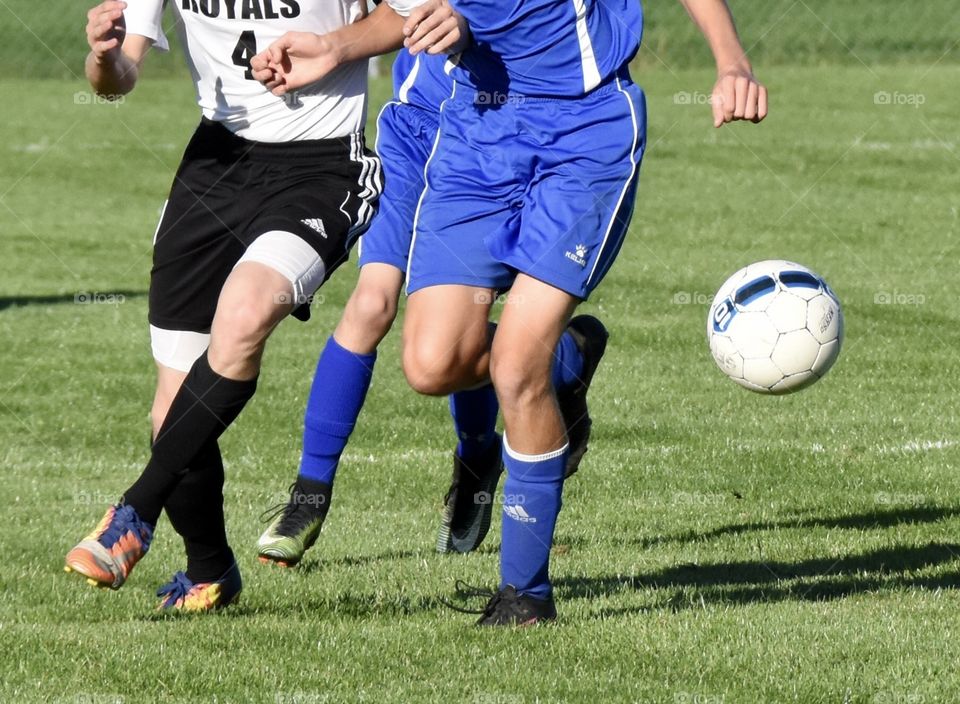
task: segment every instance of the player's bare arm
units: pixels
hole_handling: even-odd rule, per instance
[[[147,37],[136,35],[127,36],[123,12],[128,4],[120,0],[107,0],[89,10],[87,17],[86,36],[91,50],[86,59],[85,73],[93,89],[100,95],[111,97],[124,95],[132,91],[138,78],[140,65],[152,43]]]
[[[374,11],[364,18],[337,31],[322,35],[309,32],[289,32],[251,59],[252,76],[280,97],[290,91],[299,89],[321,79],[343,64],[384,54],[400,48],[403,39],[402,30],[404,19],[386,3],[381,3]]]
[[[445,0],[430,0],[411,11],[404,28],[405,39],[404,44],[413,56],[424,51],[432,55],[445,53],[453,55],[464,50],[470,41],[470,31],[465,19]]]
[[[768,110],[767,88],[759,82],[753,74],[752,67],[739,39],[731,13],[726,0],[681,0],[682,4],[706,38],[716,61],[718,78],[713,90],[711,103],[713,108],[714,126],[719,127],[730,122],[742,120],[758,123],[766,117]]]

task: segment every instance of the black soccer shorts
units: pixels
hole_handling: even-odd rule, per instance
[[[218,123],[204,118],[187,146],[156,233],[149,296],[149,323],[159,329],[209,333],[220,292],[229,274],[259,237],[272,233],[291,233],[296,239],[286,251],[274,251],[277,241],[281,246],[285,237],[267,238],[254,249],[286,265],[279,268],[293,270],[303,267],[304,281],[294,283],[295,296],[307,298],[347,259],[351,245],[368,227],[383,186],[381,164],[364,146],[362,133],[343,138],[277,143],[252,142],[237,136]],[[303,300],[293,314],[304,321],[309,317],[309,304]]]

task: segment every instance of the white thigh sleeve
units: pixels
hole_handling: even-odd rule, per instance
[[[188,372],[195,362],[205,351],[209,345],[210,335],[206,333],[162,329],[151,325],[150,328],[153,357],[161,365],[183,372]]]
[[[307,302],[324,281],[326,270],[324,262],[314,248],[298,236],[284,231],[271,231],[258,236],[248,247],[238,262],[256,262],[275,270],[289,280],[293,288],[294,302],[302,304]]]

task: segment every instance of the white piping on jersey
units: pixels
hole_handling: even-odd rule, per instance
[[[415,58],[415,62],[410,72],[402,83],[398,92],[398,100],[403,103],[408,103],[408,95],[410,90],[414,84],[420,69],[421,61],[421,57],[419,53]]]
[[[576,17],[576,28],[580,51],[583,75],[584,92],[589,92],[600,84],[601,78],[590,36],[588,30],[586,0],[573,0]]]
[[[623,89],[619,76],[616,80],[617,89],[627,101],[631,116],[633,127],[633,141],[630,154],[631,170],[622,190],[601,244],[596,256],[594,264],[586,283],[588,287],[596,272],[597,267],[602,260],[607,241],[619,214],[625,197],[629,190],[637,170],[638,165],[636,157],[636,150],[639,139],[639,128],[635,108],[630,97]],[[624,227],[619,239],[620,243],[625,236],[628,228]]]
[[[429,189],[429,182],[427,176],[428,168],[436,153],[440,139],[442,130],[438,129],[430,154],[424,166],[424,188],[418,201],[413,223],[411,243],[408,253],[408,257],[404,288],[408,291],[410,280],[410,274],[413,257],[414,248],[417,237],[417,232],[422,205],[425,197]],[[453,82],[452,88],[450,96],[441,103],[439,110],[440,119],[442,120],[442,115],[445,107],[448,101],[455,97],[457,83]]]

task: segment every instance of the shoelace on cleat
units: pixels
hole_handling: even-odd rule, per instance
[[[160,587],[155,594],[159,597],[167,597],[164,604],[176,605],[186,598],[190,591],[195,585],[182,571],[175,574],[172,581]]]
[[[285,503],[280,503],[265,510],[259,518],[264,522],[270,522],[282,515],[281,519],[276,528],[276,532],[285,536],[294,536],[306,528],[317,516],[307,509],[305,503],[296,500],[297,494],[302,493],[298,482],[294,481],[289,487],[290,499]]]
[[[133,508],[125,505],[116,508],[114,515],[108,526],[98,538],[98,542],[107,547],[113,546],[128,531],[134,532],[138,539],[143,540],[145,524],[141,521]]]
[[[444,606],[461,613],[472,614],[481,614],[488,615],[493,612],[503,598],[503,593],[498,591],[473,586],[459,579],[455,583],[457,598],[466,599],[480,597],[488,599],[488,602],[483,609],[469,609],[458,606],[440,597],[439,600]]]

